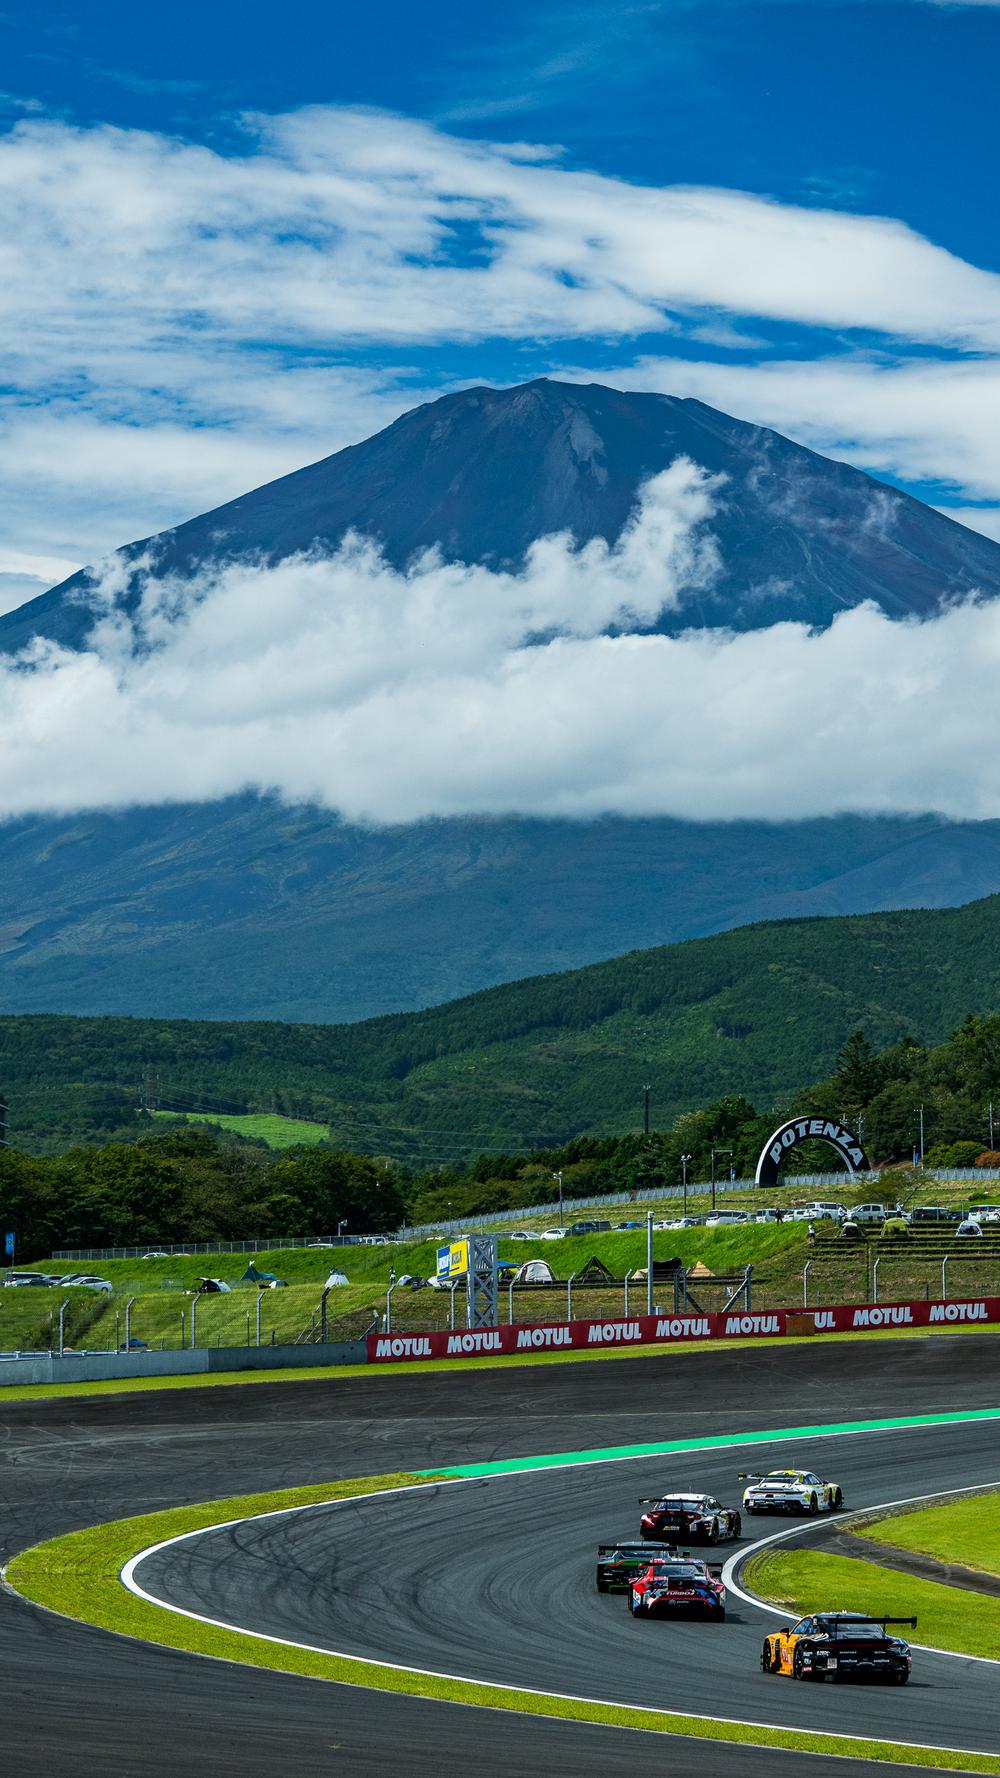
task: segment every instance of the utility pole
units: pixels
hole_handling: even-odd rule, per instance
[[[147,1063],[145,1070],[143,1093],[143,1109],[148,1113],[155,1113],[158,1109],[158,1076],[156,1068],[151,1064]]]
[[[643,1090],[644,1103],[643,1120],[644,1135],[648,1138],[650,1131],[650,1098],[651,1088],[650,1084],[645,1084]]]
[[[682,1173],[683,1207],[682,1215],[686,1218],[687,1214],[688,1196],[688,1188],[687,1169],[693,1158],[690,1154],[683,1154],[681,1157]]]
[[[923,1167],[925,1148],[924,1113],[924,1107],[922,1104],[916,1109],[919,1120],[919,1164]]]
[[[563,1186],[563,1169],[553,1172],[552,1176],[558,1185],[559,1219],[559,1228],[563,1229],[564,1217]]]
[[[991,1152],[994,1148],[994,1119],[993,1102],[991,1098],[988,1108],[989,1132],[989,1145]],[[0,1117],[2,1117],[4,1108],[0,1105]],[[3,1146],[2,1137],[2,1132],[0,1132],[0,1146]]]
[[[8,1104],[5,1096],[0,1096],[0,1150],[8,1148]]]

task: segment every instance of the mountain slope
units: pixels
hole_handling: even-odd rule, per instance
[[[1000,1008],[1000,896],[958,909],[765,924],[631,955],[582,970],[510,984],[425,1012],[342,1026],[202,1023],[164,1020],[0,1018],[0,1075],[11,1100],[14,1137],[47,1146],[131,1118],[145,1070],[154,1069],[163,1101],[196,1109],[281,1109],[328,1118],[340,1144],[436,1164],[493,1147],[537,1148],[583,1131],[610,1133],[635,1128],[644,1080],[651,1083],[657,1125],[725,1093],[745,1093],[765,1111],[829,1071],[849,1032],[862,1026],[877,1045],[911,1034],[928,1041],[943,1039],[967,1014]]]
[[[390,561],[401,567],[420,551],[438,545],[447,558],[510,567],[540,535],[567,530],[580,540],[618,537],[644,480],[682,455],[724,479],[711,529],[718,542],[723,570],[709,590],[690,595],[659,627],[671,631],[708,624],[754,629],[785,619],[826,626],[838,611],[872,598],[893,616],[930,614],[942,601],[978,589],[992,597],[1000,592],[1000,545],[843,463],[824,458],[770,430],[740,421],[695,400],[542,380],[510,389],[472,388],[417,408],[374,437],[122,552],[130,560],[151,546],[160,571],[189,575],[219,558],[257,555],[274,560],[314,546],[334,547],[350,527],[379,539]],[[0,619],[0,649],[14,650],[39,633],[78,647],[89,628],[86,571]]]
[[[843,818],[780,826],[612,819],[591,823],[516,820],[444,821],[383,831],[348,828],[323,811],[283,808],[248,797],[218,804],[21,821],[0,828],[0,1004],[5,1010],[332,1021],[419,1008],[529,974],[595,963],[619,952],[706,934],[752,920],[960,903],[1000,885],[1000,824]]]
[[[848,819],[779,826],[612,820],[583,824],[521,820],[448,820],[375,832],[350,829],[326,812],[244,797],[221,803],[0,823],[0,1002],[8,1009],[340,1020],[417,1007],[537,971],[587,964],[616,953],[776,916],[954,904],[1000,888],[1000,824]],[[643,480],[684,453],[721,479],[711,526],[723,565],[716,581],[662,621],[665,628],[703,623],[750,628],[791,617],[822,626],[846,605],[873,598],[891,613],[924,615],[973,588],[1000,595],[1000,546],[856,471],[694,401],[541,381],[510,390],[470,389],[418,408],[375,437],[156,538],[160,568],[188,575],[228,554],[273,557],[339,540],[348,526],[377,536],[396,565],[435,543],[451,556],[515,565],[538,534],[566,528],[580,539],[617,536]],[[42,633],[77,646],[89,630],[85,573],[0,620],[0,651]]]

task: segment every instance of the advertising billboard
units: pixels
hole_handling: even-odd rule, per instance
[[[467,1239],[447,1243],[437,1249],[437,1277],[453,1277],[464,1276],[469,1270],[469,1243]]]

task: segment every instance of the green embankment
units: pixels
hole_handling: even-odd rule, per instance
[[[434,1276],[438,1239],[384,1246],[276,1249],[254,1254],[171,1255],[154,1259],[38,1261],[35,1269],[50,1273],[92,1271],[114,1284],[110,1297],[79,1288],[0,1289],[0,1351],[46,1349],[57,1340],[59,1306],[68,1299],[65,1340],[72,1347],[106,1350],[124,1337],[124,1304],[133,1296],[131,1337],[174,1348],[189,1339],[192,1294],[203,1276],[217,1277],[235,1286],[231,1293],[198,1296],[198,1344],[245,1344],[248,1314],[256,1338],[256,1286],[238,1283],[249,1263],[286,1281],[288,1288],[265,1291],[262,1309],[262,1340],[295,1341],[312,1325],[327,1276],[334,1268],[346,1272],[349,1284],[332,1288],[327,1302],[328,1330],[332,1338],[354,1337],[384,1308],[391,1266],[398,1275]],[[655,1231],[653,1257],[703,1265],[713,1274],[738,1272],[749,1263],[754,1267],[756,1308],[800,1305],[803,1265],[810,1259],[810,1304],[868,1300],[865,1255],[824,1234],[810,1247],[804,1223]],[[539,1229],[552,1218],[535,1218],[522,1226],[533,1238],[511,1241],[509,1230],[499,1232],[500,1258],[519,1264],[532,1257],[547,1260],[559,1284],[558,1291],[514,1294],[516,1319],[541,1321],[566,1317],[566,1281],[597,1256],[617,1280],[646,1266],[645,1229],[543,1240]],[[882,1262],[879,1283],[881,1300],[939,1295],[940,1261],[922,1259],[916,1236],[909,1247]],[[400,1288],[393,1295],[394,1324],[404,1330],[446,1325],[448,1293]],[[951,1295],[1000,1293],[1000,1265],[978,1265],[972,1249],[959,1251],[949,1265],[948,1283]],[[595,1290],[574,1285],[574,1315],[620,1315],[624,1309],[622,1288]],[[630,1310],[645,1308],[644,1284],[640,1280],[632,1288]],[[719,1291],[704,1290],[701,1299],[707,1308],[722,1306]],[[656,1293],[664,1307],[673,1305],[668,1285]],[[655,1211],[672,1214],[677,1204],[659,1202]],[[507,1292],[501,1289],[501,1320],[507,1317]],[[935,1197],[946,1202],[949,1188],[937,1184]],[[645,1204],[627,1207],[641,1221]]]
[[[283,1647],[265,1639],[194,1622],[134,1596],[121,1584],[120,1571],[130,1558],[156,1542],[236,1517],[361,1495],[427,1480],[396,1474],[181,1508],[92,1528],[42,1544],[15,1557],[6,1570],[7,1581],[28,1600],[78,1620],[169,1647],[324,1680],[502,1710],[748,1745],[761,1745],[941,1770],[969,1771],[1000,1775],[1000,1758],[988,1754],[941,1751],[851,1737],[761,1726],[598,1702],[577,1701],[469,1681],[402,1671],[345,1657]]]
[[[943,1505],[913,1510],[873,1519],[852,1526],[854,1534],[947,1562],[957,1563],[974,1570],[1000,1576],[1000,1491],[994,1490]]]
[[[1000,1599],[920,1579],[856,1559],[803,1550],[781,1551],[766,1551],[751,1559],[745,1571],[745,1583],[754,1594],[788,1608],[790,1619],[825,1609],[842,1609],[874,1615],[917,1616],[918,1624],[911,1639],[924,1645],[1000,1661]]]

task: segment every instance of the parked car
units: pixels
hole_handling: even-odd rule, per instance
[[[29,1272],[31,1273],[12,1273],[5,1278],[4,1287],[11,1288],[40,1286],[49,1287],[62,1283],[63,1280],[39,1273]]]
[[[946,1225],[956,1226],[962,1219],[962,1210],[951,1207],[921,1205],[914,1208],[910,1214],[911,1226]]]
[[[750,1222],[750,1217],[747,1212],[727,1211],[716,1211],[706,1217],[704,1227],[709,1228],[741,1225]]]
[[[568,1231],[564,1229],[553,1229],[542,1230],[539,1238],[543,1240],[559,1240],[563,1239]]]
[[[150,1260],[161,1259],[171,1257],[164,1251],[153,1250],[141,1256],[143,1260]]]
[[[783,1213],[773,1209],[765,1209],[754,1214],[752,1218],[753,1222],[757,1224],[775,1224],[783,1220]]]
[[[889,1215],[893,1214],[899,1207],[875,1202],[868,1202],[854,1207],[851,1211],[851,1219],[863,1226],[883,1223]]]
[[[528,1241],[537,1238],[527,1231],[519,1230],[504,1235],[504,1239],[511,1241]]]
[[[641,1229],[645,1225],[638,1221],[623,1221],[615,1224],[615,1232],[631,1231]]]
[[[607,1220],[591,1219],[585,1219],[574,1222],[566,1232],[572,1236],[579,1236],[604,1232],[611,1232],[612,1228],[611,1222]]]
[[[981,1225],[995,1225],[1000,1224],[1000,1204],[984,1204],[970,1207],[968,1216],[976,1221]]]

